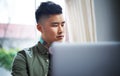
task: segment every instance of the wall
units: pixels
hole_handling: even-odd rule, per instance
[[[11,72],[1,67],[0,68],[0,74],[3,76],[11,76]]]
[[[96,23],[97,38],[98,41],[120,41],[120,7],[119,9],[120,5],[120,1],[118,0],[94,0],[95,13]]]

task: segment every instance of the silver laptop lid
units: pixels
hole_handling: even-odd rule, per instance
[[[50,50],[52,53],[52,61],[51,65],[52,75],[50,76],[120,76],[120,43],[112,42],[106,42],[102,43],[102,42],[100,43],[86,43],[82,44],[68,43],[55,43],[51,46]]]

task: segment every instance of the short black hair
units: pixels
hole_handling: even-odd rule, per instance
[[[38,23],[40,19],[44,16],[48,16],[56,14],[62,14],[62,7],[59,5],[51,1],[46,1],[48,2],[42,2],[38,8],[35,13],[36,21]]]

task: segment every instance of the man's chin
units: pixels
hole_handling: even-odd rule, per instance
[[[64,39],[56,39],[58,40],[54,40],[53,42],[64,42]]]
[[[62,38],[61,40],[57,40],[56,42],[63,42],[64,40]]]

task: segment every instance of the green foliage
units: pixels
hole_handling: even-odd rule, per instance
[[[1,48],[0,49],[0,67],[4,67],[6,69],[10,71],[11,69],[12,62],[16,53],[18,52],[16,50],[18,49],[12,49],[8,50]]]

